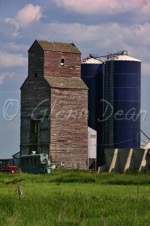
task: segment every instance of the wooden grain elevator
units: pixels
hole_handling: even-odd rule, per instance
[[[21,119],[20,142],[20,150],[21,156],[30,154],[34,151],[37,153],[44,153],[49,155],[49,157],[54,164],[58,164],[63,163],[65,168],[87,168],[87,162],[88,156],[87,152],[88,148],[88,124],[87,120],[88,108],[88,89],[80,77],[81,73],[80,69],[81,65],[81,54],[77,47],[72,43],[52,42],[36,40],[29,49],[28,54],[28,75],[21,87]]]

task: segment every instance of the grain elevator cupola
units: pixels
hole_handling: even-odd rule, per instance
[[[63,165],[67,168],[86,168],[87,164],[88,126],[87,122],[88,96],[88,90],[81,78],[81,54],[77,47],[72,43],[52,42],[36,40],[29,49],[28,64],[28,75],[25,81],[21,87],[21,134],[20,149],[21,155],[31,154],[34,150],[37,153],[43,153],[48,154],[52,162],[57,164],[63,162]]]

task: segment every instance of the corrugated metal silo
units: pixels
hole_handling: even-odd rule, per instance
[[[94,129],[96,129],[97,118],[96,117],[96,102],[101,98],[100,93],[101,87],[98,87],[98,82],[100,86],[101,86],[102,75],[101,77],[102,66],[102,62],[98,60],[91,57],[92,58],[87,58],[87,59],[82,61],[81,68],[81,77],[89,89],[88,94],[88,109],[89,113],[88,122],[88,126]]]
[[[88,94],[88,109],[89,113],[88,122],[88,126],[97,131],[97,164],[99,165],[102,160],[103,154],[102,148],[103,138],[103,123],[98,120],[102,118],[103,110],[103,104],[101,100],[103,99],[103,65],[102,61],[99,60],[92,57],[90,57],[85,60],[82,61],[81,68],[81,77],[89,89]]]
[[[139,117],[141,102],[141,61],[137,59],[131,57],[126,54],[128,53],[123,51],[116,55],[112,56],[106,60],[105,65],[104,87],[104,91],[105,103],[104,110],[106,110],[105,118],[107,118],[104,123],[104,127],[105,141],[107,147],[120,148],[133,148],[140,147],[140,115]]]

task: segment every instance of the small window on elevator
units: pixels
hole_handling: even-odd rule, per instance
[[[64,66],[64,58],[62,58],[61,61],[61,66]]]

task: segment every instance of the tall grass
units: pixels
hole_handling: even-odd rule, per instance
[[[4,226],[55,226],[104,226],[146,226],[150,225],[150,181],[149,174],[138,174],[134,175],[124,174],[108,174],[110,173],[99,174],[86,171],[55,171],[50,175],[13,174],[0,174],[0,223]],[[17,189],[18,184],[7,184],[5,183],[17,178],[18,179],[24,179],[21,183],[23,187],[23,197],[19,200]]]

